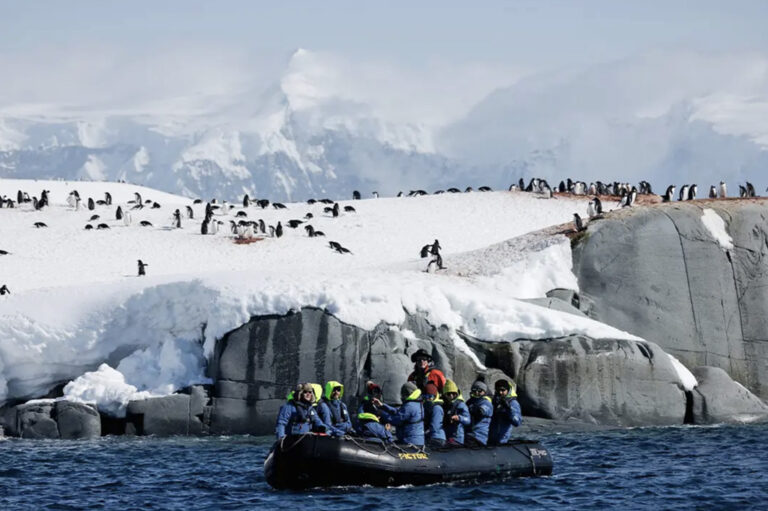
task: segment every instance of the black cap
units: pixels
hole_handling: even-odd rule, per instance
[[[416,352],[411,355],[411,362],[415,362],[419,359],[425,359],[432,362],[432,358],[430,354],[425,351],[427,350],[422,349],[418,349]]]

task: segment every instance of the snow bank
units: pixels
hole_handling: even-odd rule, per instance
[[[694,375],[677,359],[673,355],[667,354],[670,359],[674,368],[677,372],[680,382],[685,391],[690,391],[698,385],[698,382]]]
[[[369,330],[382,321],[399,325],[407,312],[424,312],[431,321],[491,341],[552,337],[578,333],[594,337],[637,338],[603,324],[517,300],[540,296],[553,287],[575,287],[568,238],[531,232],[570,221],[573,212],[586,209],[586,201],[565,198],[543,202],[523,193],[494,192],[340,202],[356,209],[337,218],[323,212],[323,204],[290,204],[283,210],[221,206],[215,217],[225,223],[218,235],[199,235],[204,204],[126,184],[0,180],[0,194],[15,196],[16,189],[51,191],[51,207],[37,212],[28,207],[0,210],[0,228],[9,235],[2,240],[5,255],[0,283],[7,283],[13,294],[0,298],[0,401],[44,395],[55,383],[73,380],[67,388],[67,397],[97,402],[101,408],[117,414],[132,395],[165,395],[190,384],[205,382],[204,367],[218,338],[257,315],[281,314],[307,306],[322,307],[346,322]],[[302,229],[285,228],[285,236],[237,246],[226,228],[238,211],[272,225],[312,214],[311,225],[327,234],[325,238],[308,238]],[[439,238],[448,270],[434,274],[424,273],[427,261],[418,257],[421,246]],[[162,203],[162,208],[133,210],[134,224],[128,226],[113,219],[118,203],[126,210],[135,193]],[[66,195],[76,187],[84,199],[111,193],[115,204],[77,211],[65,205]],[[196,218],[182,220],[182,229],[170,229],[171,213],[177,208],[185,212],[190,205]],[[112,228],[107,231],[85,231],[83,227],[95,213]],[[137,258],[149,263],[148,276],[136,279],[135,266]],[[336,240],[353,252],[344,256],[328,248],[328,240]],[[47,222],[49,229],[32,228],[35,221]],[[137,227],[138,220],[151,221],[152,227]]]
[[[703,209],[702,222],[712,236],[720,245],[723,249],[728,250],[733,249],[733,242],[731,236],[727,233],[724,220],[712,209]]]

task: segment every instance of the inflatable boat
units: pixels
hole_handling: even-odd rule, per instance
[[[553,463],[550,454],[538,442],[526,440],[513,440],[509,445],[473,448],[457,447],[438,448],[407,446],[349,437],[339,438],[310,434],[285,437],[274,444],[265,461],[264,468],[267,481],[272,487],[280,489],[302,489],[316,487],[360,485],[387,486],[420,485],[458,481],[477,481],[526,476],[551,475]]]

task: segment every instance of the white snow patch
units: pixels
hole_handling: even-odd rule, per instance
[[[96,181],[101,181],[105,179],[105,170],[106,166],[102,160],[96,156],[92,155],[89,155],[87,160],[83,166],[83,174],[89,179]]]
[[[702,222],[709,232],[718,242],[723,249],[728,250],[733,249],[733,242],[731,236],[727,233],[724,220],[713,209],[703,209]]]
[[[681,384],[685,391],[690,391],[698,385],[698,382],[693,374],[677,359],[673,356],[667,353],[673,366],[677,373]]]
[[[139,392],[135,386],[126,383],[123,374],[106,364],[102,364],[96,371],[86,373],[64,386],[64,399],[71,401],[96,405],[101,412],[117,417],[125,417],[125,407],[130,400],[143,399],[154,396],[149,392]]]

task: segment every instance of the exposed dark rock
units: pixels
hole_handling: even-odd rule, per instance
[[[708,424],[728,422],[738,423],[768,420],[768,406],[756,396],[741,385],[733,381],[723,369],[712,367],[697,367],[692,371],[698,382],[698,386],[692,390],[692,418],[694,424]]]
[[[51,416],[54,404],[51,400],[46,402],[28,403],[17,406],[17,432],[22,438],[43,439],[51,439],[60,438],[57,423]]]
[[[683,362],[687,367],[706,366],[719,367],[760,397],[768,399],[768,314],[768,260],[767,203],[763,200],[744,201],[697,201],[632,208],[610,213],[605,219],[589,224],[588,234],[574,246],[574,271],[579,281],[581,306],[591,317],[654,342]],[[735,248],[726,251],[701,222],[704,207],[714,209],[725,221]]]
[[[208,426],[210,416],[207,391],[203,386],[194,386],[179,393],[167,396],[134,401],[129,402],[126,411],[126,434],[165,436],[178,435],[201,435],[209,433]]]
[[[59,437],[63,439],[84,439],[97,438],[101,436],[101,423],[99,414],[94,406],[81,403],[66,401],[56,401],[54,408],[54,413],[56,422],[58,426]]]

